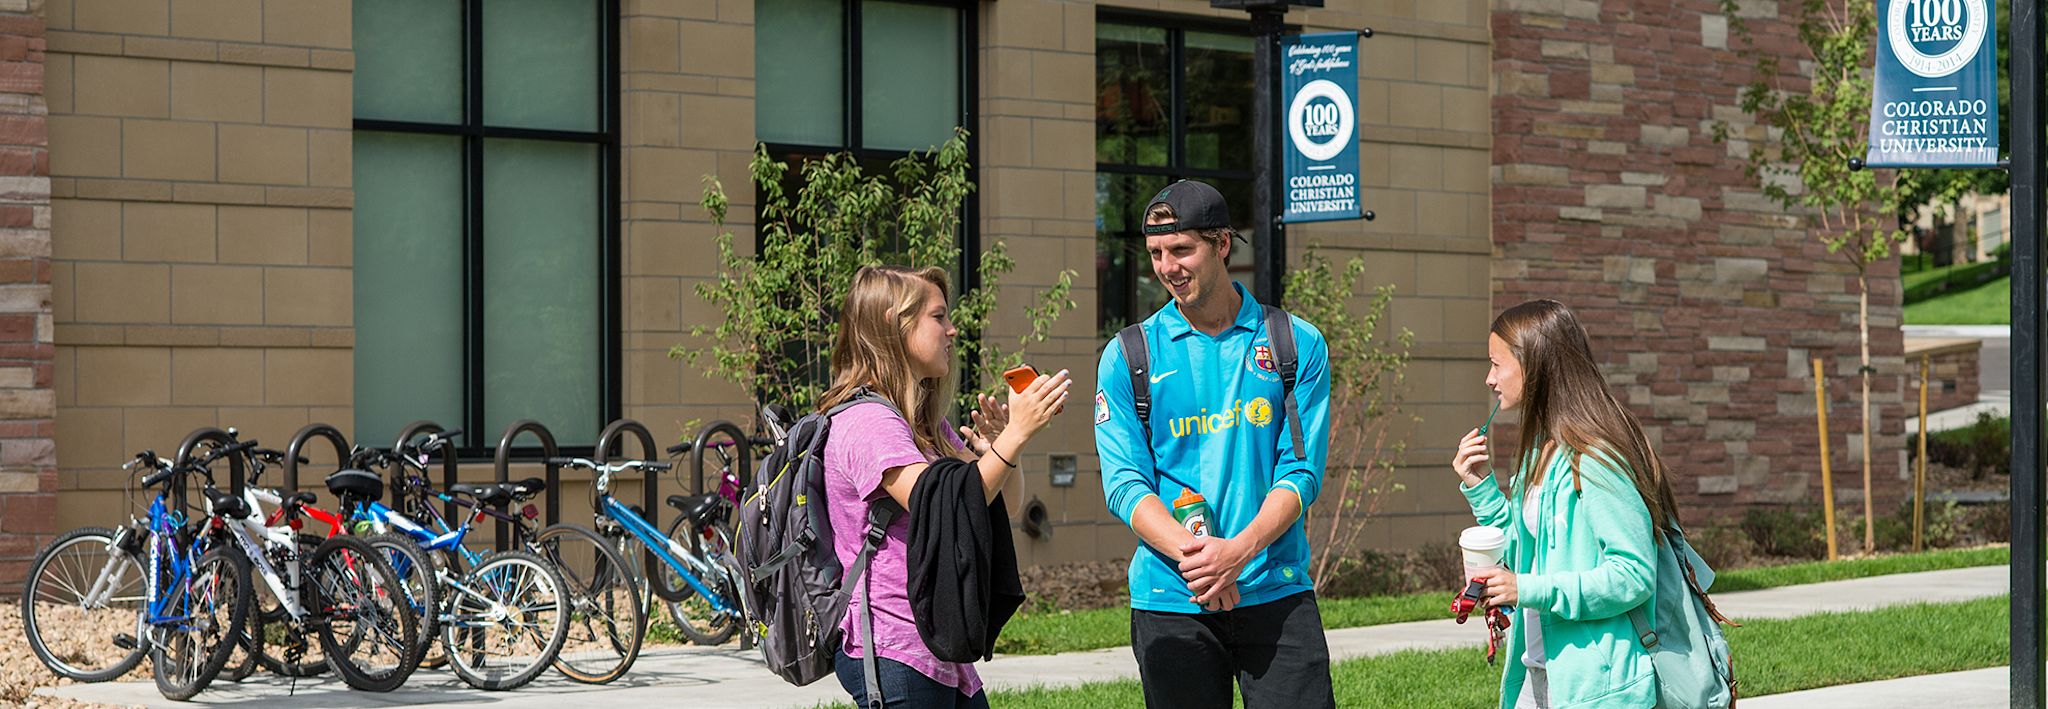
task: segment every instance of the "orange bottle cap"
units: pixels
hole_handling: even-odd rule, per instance
[[[1182,507],[1198,503],[1204,502],[1204,497],[1190,488],[1183,487],[1183,491],[1174,503],[1175,507]]]

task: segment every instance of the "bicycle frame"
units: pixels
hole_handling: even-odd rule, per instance
[[[295,555],[286,571],[289,575],[291,583],[287,584],[265,552],[265,546],[278,545],[290,549],[296,554],[297,548],[291,527],[269,527],[255,511],[261,509],[257,505],[263,498],[258,493],[258,488],[245,486],[243,497],[252,513],[239,520],[221,520],[221,527],[237,544],[253,566],[257,574],[269,588],[293,620],[303,620],[308,614],[295,591],[303,581],[303,567]],[[281,504],[282,500],[272,494],[273,503]]]
[[[693,554],[655,528],[627,505],[620,502],[608,492],[611,470],[602,470],[595,484],[595,493],[600,514],[611,519],[639,540],[647,549],[671,568],[718,613],[735,613],[730,602],[703,584],[699,576],[714,572]]]
[[[141,622],[150,627],[183,623],[191,619],[190,609],[181,609],[183,613],[172,615],[169,606],[172,598],[165,592],[164,581],[174,586],[188,582],[197,557],[204,545],[204,536],[194,535],[189,548],[180,548],[178,536],[186,524],[182,512],[172,512],[164,503],[164,495],[159,495],[149,507],[149,525],[151,533],[145,594],[147,600],[147,612]],[[169,563],[169,576],[165,579],[164,566]],[[182,595],[183,599],[189,603],[190,595]]]

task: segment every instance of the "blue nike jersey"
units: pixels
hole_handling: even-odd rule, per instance
[[[1118,339],[1110,340],[1100,359],[1094,407],[1095,431],[1107,508],[1127,524],[1141,499],[1156,495],[1169,510],[1185,486],[1201,494],[1210,506],[1211,535],[1233,537],[1252,523],[1269,492],[1282,486],[1299,494],[1304,512],[1280,538],[1249,562],[1238,579],[1242,605],[1257,605],[1313,588],[1307,572],[1309,550],[1302,519],[1320,492],[1327,452],[1329,383],[1327,344],[1318,329],[1291,315],[1298,362],[1295,392],[1306,451],[1295,451],[1284,420],[1283,389],[1260,307],[1241,284],[1232,283],[1244,301],[1232,326],[1215,338],[1193,328],[1172,302],[1143,322],[1149,351],[1150,431],[1143,430],[1136,418],[1127,362]],[[1201,613],[1175,563],[1140,540],[1128,571],[1132,606],[1143,611]]]

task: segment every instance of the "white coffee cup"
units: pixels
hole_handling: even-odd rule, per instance
[[[1460,534],[1459,543],[1462,553],[1464,565],[1468,573],[1499,566],[1508,541],[1502,530],[1488,526],[1475,526],[1466,529]]]

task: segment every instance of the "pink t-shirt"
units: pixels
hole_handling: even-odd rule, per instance
[[[844,567],[850,568],[858,556],[867,525],[868,503],[888,496],[882,485],[883,474],[889,468],[933,461],[917,447],[908,423],[888,407],[875,402],[850,407],[834,417],[823,455],[829,513],[837,555]],[[951,663],[936,659],[917,632],[909,598],[907,553],[909,522],[907,514],[899,516],[887,529],[885,539],[869,567],[869,590],[874,600],[874,630],[879,656],[901,662],[937,682],[972,696],[982,690],[982,681],[972,663]],[[843,622],[845,651],[855,657],[865,657],[859,626],[862,594],[857,584]],[[964,448],[949,422],[944,429],[948,442]]]

